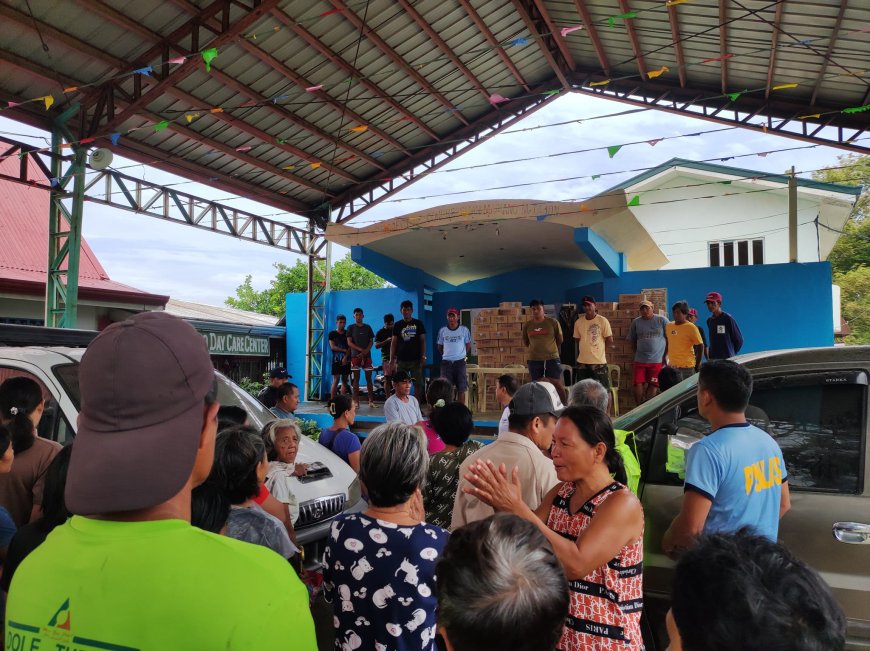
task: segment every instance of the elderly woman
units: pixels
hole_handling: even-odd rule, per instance
[[[42,438],[37,435],[37,429],[44,410],[44,399],[42,389],[36,381],[27,377],[20,376],[7,379],[0,386],[0,424],[4,424],[10,432],[15,461],[10,473],[2,477],[0,484],[0,502],[9,512],[18,527],[40,517],[44,484],[44,475],[49,465],[62,447],[59,443]]]
[[[280,419],[269,422],[263,429],[262,435],[266,448],[267,458],[269,462],[266,476],[265,485],[269,492],[279,501],[288,505],[291,522],[295,522],[299,514],[299,503],[292,490],[291,477],[303,477],[308,471],[307,464],[295,462],[302,434],[298,424],[294,420],[286,419]]]
[[[298,552],[298,548],[293,544],[283,523],[276,517],[266,512],[255,500],[265,479],[268,468],[265,444],[256,430],[241,426],[220,432],[216,439],[214,464],[209,480],[213,481],[223,489],[231,505],[227,526],[226,536],[267,547],[289,560]]]
[[[363,444],[361,453],[360,478],[368,490],[369,507],[365,512],[343,515],[334,521],[324,555],[324,583],[327,599],[333,603],[337,648],[361,649],[434,650],[436,625],[435,566],[449,534],[441,528],[424,522],[422,489],[429,462],[425,436],[419,427],[393,422],[375,428]]]
[[[459,480],[459,468],[467,457],[483,447],[482,443],[468,440],[474,429],[474,424],[471,412],[463,403],[452,402],[434,411],[432,418],[432,424],[436,433],[445,445],[444,450],[435,454],[430,457],[428,476],[424,492],[424,503],[427,522],[446,528],[450,527],[454,502]]]
[[[474,464],[466,477],[473,487],[466,490],[499,511],[511,512],[534,523],[546,536],[564,567],[571,589],[570,613],[557,648],[566,651],[578,649],[637,651],[643,648],[639,621],[642,609],[643,513],[639,499],[624,486],[625,474],[621,457],[615,450],[615,437],[610,419],[596,407],[571,407],[564,410],[556,426],[552,456],[560,483],[551,490],[537,510],[533,511],[523,503],[516,471],[494,467],[491,462]]]

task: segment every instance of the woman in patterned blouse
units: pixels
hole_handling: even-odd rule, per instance
[[[522,501],[517,474],[502,467],[497,469],[489,462],[473,466],[466,478],[474,487],[467,490],[499,511],[508,511],[534,522],[549,540],[566,571],[571,593],[570,610],[558,648],[563,651],[640,651],[643,647],[639,621],[642,609],[643,513],[639,500],[625,487],[625,473],[621,458],[615,450],[615,439],[610,419],[599,409],[592,407],[569,407],[562,414],[556,427],[552,457],[560,483],[551,490],[534,513]]]
[[[459,468],[468,456],[483,447],[483,443],[468,440],[474,428],[472,414],[466,406],[458,402],[452,402],[434,411],[432,415],[432,425],[445,446],[444,450],[435,454],[430,457],[428,476],[424,491],[425,521],[448,529],[451,522],[455,497],[459,480]]]

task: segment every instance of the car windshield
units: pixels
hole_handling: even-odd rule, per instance
[[[219,372],[215,372],[218,387],[217,400],[222,405],[235,405],[243,408],[248,412],[251,425],[260,430],[268,422],[275,419],[273,414],[257,400]],[[62,385],[73,404],[79,410],[81,401],[79,381],[79,363],[70,363],[54,366],[53,371],[57,379]]]
[[[666,405],[674,399],[684,396],[690,389],[694,389],[697,385],[698,375],[694,374],[667,390],[657,395],[648,401],[615,419],[614,424],[614,429],[631,429],[632,425],[651,413],[657,413]]]

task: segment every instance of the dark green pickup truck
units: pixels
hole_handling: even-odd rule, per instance
[[[848,649],[870,650],[870,495],[868,429],[868,379],[870,375],[870,346],[804,349],[750,354],[733,358],[751,371],[755,382],[748,419],[771,434],[783,450],[789,478],[791,509],[781,521],[779,540],[817,571],[831,587],[848,618]],[[681,506],[682,481],[668,460],[668,436],[678,433],[705,433],[710,427],[697,413],[696,397],[697,379],[695,375],[614,421],[616,428],[635,432],[642,477],[640,493],[646,517],[644,582],[646,615],[655,639],[647,648],[666,649],[662,623],[668,606],[674,562],[662,552],[662,536]]]

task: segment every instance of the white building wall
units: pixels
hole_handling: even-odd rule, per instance
[[[133,314],[145,311],[162,310],[157,306],[151,306],[119,303],[109,304],[84,301],[79,303],[77,318],[77,329],[96,330],[101,317],[107,316],[113,321],[121,321]],[[0,294],[0,317],[9,318],[32,319],[44,320],[44,297],[27,297],[11,294]]]
[[[708,243],[712,241],[755,239],[764,239],[764,260],[766,264],[785,263],[789,261],[788,218],[788,193],[786,188],[763,192],[745,193],[749,190],[767,189],[767,184],[736,181],[729,184],[710,183],[711,177],[681,174],[670,178],[660,185],[655,181],[646,192],[643,187],[627,190],[628,199],[639,193],[641,204],[631,209],[638,220],[650,233],[670,261],[663,269],[709,267]],[[820,210],[820,199],[798,195],[798,262],[819,262],[818,232],[814,222]]]

